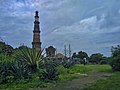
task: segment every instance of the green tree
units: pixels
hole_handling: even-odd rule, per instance
[[[75,51],[72,56],[72,58],[77,58],[77,55]]]
[[[13,47],[9,45],[4,42],[0,41],[0,54],[2,54],[10,56],[13,54]]]
[[[118,47],[112,47],[111,50],[112,53],[112,57],[116,57],[120,56],[120,45],[116,46]]]
[[[111,65],[113,70],[116,71],[120,71],[120,46],[119,45],[116,47],[112,47],[111,51],[112,53],[111,59],[112,58],[110,65]]]
[[[22,51],[25,51],[26,49],[27,48],[32,49],[24,45],[22,45],[20,46],[19,47],[14,49],[14,53],[18,53]]]
[[[90,62],[92,63],[99,64],[101,60],[104,60],[104,58],[103,54],[99,53],[95,53],[97,54],[92,54],[90,57]]]
[[[77,57],[83,60],[83,58],[87,58],[88,60],[88,54],[85,52],[82,51],[78,52],[78,53]]]

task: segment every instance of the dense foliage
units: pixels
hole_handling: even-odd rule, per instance
[[[31,74],[32,74],[28,66],[25,62],[20,60],[17,60],[11,64],[10,72],[11,74],[14,78],[16,81],[16,79],[21,80],[29,80],[31,78]]]
[[[74,61],[70,60],[72,61],[66,62],[68,61],[63,62],[62,64],[64,68],[69,68],[73,66],[74,65],[75,65]]]
[[[87,53],[82,51],[79,51],[77,55],[76,51],[74,54],[73,52],[72,59],[76,62],[74,63],[79,63],[84,64],[84,61],[86,58],[87,62],[87,63],[98,64],[108,64],[108,58],[103,55],[104,54],[98,53],[93,54],[89,57]]]
[[[0,40],[0,54],[2,54],[10,56],[13,54],[13,47],[9,45],[4,42],[1,42]]]
[[[46,81],[50,80],[54,80],[53,81],[58,79],[58,74],[55,63],[51,62],[49,64],[48,62],[45,66],[45,69],[44,70],[40,76],[41,81],[42,80],[46,80]]]
[[[9,82],[9,81],[10,77],[9,79],[10,75],[10,70],[11,66],[10,63],[0,63],[0,85],[1,83],[5,83]]]
[[[86,52],[80,51],[79,51],[77,55],[75,51],[75,53],[73,53],[72,58],[81,58],[79,59],[87,58],[88,60],[88,54]]]
[[[73,63],[79,63],[83,64],[84,63],[84,59],[85,57],[88,61],[89,59],[88,54],[87,53],[83,51],[79,51],[77,55],[76,51],[74,54],[73,52],[72,58],[75,62]]]
[[[18,53],[17,58],[18,60],[22,60],[27,63],[29,67],[31,70],[31,71],[36,72],[36,70],[37,70],[39,66],[38,65],[39,62],[42,61],[42,54],[41,56],[42,52],[43,51],[36,51],[35,49],[31,49],[26,47],[24,50],[22,50]]]
[[[79,53],[78,51],[78,56],[77,57],[83,60],[84,58],[88,59],[88,54],[86,52],[80,51]]]
[[[96,64],[107,64],[107,58],[102,55],[104,54],[98,53],[94,53],[96,54],[92,54],[90,57],[90,62]]]
[[[120,71],[120,46],[119,45],[116,47],[112,47],[111,52],[112,50],[112,60],[110,64],[111,64],[113,70],[116,71]]]
[[[15,80],[30,80],[31,76],[31,72],[29,68],[25,62],[18,60],[15,61],[6,63],[2,63],[1,61],[0,66],[0,83],[4,83],[13,82]]]

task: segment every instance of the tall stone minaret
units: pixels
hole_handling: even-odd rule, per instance
[[[33,33],[33,37],[32,48],[38,50],[36,51],[41,51],[41,44],[40,37],[40,33],[39,22],[40,24],[39,20],[38,11],[36,11],[35,14],[34,28]]]

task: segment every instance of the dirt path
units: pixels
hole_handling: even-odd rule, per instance
[[[74,79],[71,81],[65,82],[67,83],[62,83],[50,89],[51,88],[47,89],[49,88],[42,88],[44,89],[38,88],[40,89],[36,88],[38,89],[29,89],[32,90],[80,90],[86,87],[87,86],[88,86],[96,82],[97,80],[106,79],[106,76],[110,76],[111,74],[110,73],[100,72],[92,72],[90,73],[86,76],[82,75],[82,77],[80,74],[80,78],[76,79]]]

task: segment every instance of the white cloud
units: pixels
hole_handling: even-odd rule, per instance
[[[104,21],[104,17],[102,16],[100,20],[97,19],[97,16],[92,16],[92,17],[81,20],[80,21],[73,24],[69,26],[62,26],[62,27],[57,29],[53,31],[53,34],[64,34],[62,35],[67,34],[76,34],[81,33],[79,34],[84,33],[94,33],[98,31],[99,29],[100,31],[100,27],[101,25]]]
[[[53,43],[58,46],[60,46],[59,47],[58,51],[59,49],[61,52],[61,48],[60,47],[64,46],[65,43],[71,43],[72,45],[73,50],[82,50],[89,51],[89,54],[93,53],[93,51],[96,52],[103,52],[102,50],[107,48],[107,50],[108,48],[109,50],[112,45],[117,45],[118,43],[113,42],[114,40],[113,41],[113,36],[110,36],[109,34],[116,32],[118,32],[120,29],[119,25],[118,27],[110,28],[108,31],[108,28],[104,27],[106,28],[101,28],[102,26],[106,21],[105,17],[106,17],[103,13],[100,18],[99,20],[97,17],[98,16],[94,16],[87,18],[86,18],[69,26],[64,26],[57,28],[52,32],[47,35],[47,38],[44,38],[44,41],[48,41],[50,45],[52,43]],[[105,42],[103,43],[98,43],[100,42]],[[106,42],[108,41],[110,40],[110,42]],[[108,37],[107,35],[108,34]],[[59,42],[59,45],[58,44]]]

